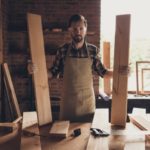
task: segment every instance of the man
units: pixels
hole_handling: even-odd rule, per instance
[[[71,43],[64,44],[58,51],[56,57],[56,59],[51,69],[50,68],[49,78],[56,77],[62,77],[63,75],[63,99],[60,112],[61,116],[61,119],[68,119],[74,121],[84,121],[89,118],[91,118],[91,117],[95,110],[95,97],[94,93],[93,84],[92,72],[96,72],[99,76],[104,77],[112,77],[113,71],[106,69],[102,64],[99,55],[99,51],[97,47],[91,44],[87,43],[85,39],[87,31],[87,22],[85,18],[81,15],[72,15],[69,21],[69,31],[72,39]]]
[[[93,82],[92,73],[96,73],[102,77],[109,78],[113,76],[113,71],[105,68],[101,62],[99,54],[99,51],[97,47],[89,43],[85,40],[87,31],[87,22],[83,15],[72,15],[69,21],[69,31],[72,39],[71,43],[66,43],[57,51],[56,58],[48,74],[50,79],[56,77],[63,78],[63,98],[61,106],[60,115],[61,119],[65,120],[78,121],[87,121],[91,120],[95,110],[95,98],[93,86]],[[36,69],[35,64],[34,66],[30,64],[28,67],[29,73],[33,73]],[[129,73],[129,68],[120,68],[119,72],[125,74]]]

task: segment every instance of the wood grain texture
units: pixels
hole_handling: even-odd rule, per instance
[[[48,123],[52,121],[52,115],[50,103],[50,95],[49,91],[48,78],[47,71],[45,54],[44,45],[43,34],[42,29],[42,25],[41,16],[39,15],[29,13],[27,14],[28,26],[29,38],[30,46],[30,50],[32,62],[34,64],[37,66],[37,70],[33,74],[34,88],[35,92],[36,106],[38,118],[38,121],[39,125],[43,125]]]
[[[150,132],[150,121],[147,120],[143,117],[139,115],[129,115],[130,121],[134,124],[139,128],[142,130],[149,130]]]
[[[2,64],[4,75],[4,77],[6,81],[6,85],[8,90],[8,94],[9,94],[15,109],[17,116],[17,118],[21,117],[21,113],[18,102],[15,91],[11,77],[9,69],[7,63],[3,63],[5,64]]]
[[[70,121],[58,121],[54,122],[51,128],[49,133],[50,133],[51,136],[60,137],[64,138],[68,136],[68,132],[70,123]]]
[[[118,70],[129,67],[128,66],[129,58],[129,46],[130,22],[130,15],[120,15],[116,17],[116,26],[115,43],[114,60],[114,64],[113,71],[114,69],[113,78],[113,82],[112,97],[111,116],[111,123],[115,125],[125,126],[126,125],[127,111],[127,92],[128,76],[126,75],[124,75]]]
[[[21,150],[41,150],[41,145],[40,136],[39,136],[40,134],[38,125],[37,114],[36,112],[24,112],[23,115],[22,133],[21,140]],[[30,136],[31,135],[33,136]]]
[[[93,128],[97,128],[105,130],[106,128],[107,126],[108,128],[109,118],[108,120],[109,116],[108,109],[96,109],[92,123],[91,127]],[[108,149],[108,138],[96,138],[92,135],[90,135],[87,146],[86,150],[98,150],[99,148],[99,144],[101,148],[102,149]]]
[[[110,69],[110,42],[103,42],[103,63],[106,68]],[[109,95],[111,94],[111,83],[109,78],[104,78],[104,92]]]
[[[0,0],[0,65],[3,61],[3,32],[2,19],[3,21],[2,14],[3,14],[2,11],[2,1]]]

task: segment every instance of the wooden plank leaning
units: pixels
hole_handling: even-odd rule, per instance
[[[52,122],[52,116],[50,102],[50,95],[49,90],[48,79],[45,54],[44,46],[44,42],[42,29],[42,25],[41,16],[39,15],[28,13],[27,16],[28,26],[29,38],[30,48],[30,52],[33,65],[34,63],[37,67],[37,71],[33,73],[33,79],[36,103],[36,106],[38,118],[38,122],[40,126],[48,123]]]
[[[113,71],[114,69],[113,78],[112,98],[111,115],[111,124],[115,125],[124,126],[126,125],[127,111],[127,89],[128,77],[125,73],[125,75],[122,73],[121,72],[122,69],[126,69],[128,67],[129,57],[129,42],[130,24],[130,15],[118,15],[116,18],[116,25],[115,44],[114,60],[114,64]]]
[[[2,65],[4,74],[4,80],[6,81],[7,91],[8,89],[8,94],[9,94],[15,109],[17,116],[17,118],[21,117],[21,113],[18,102],[15,91],[11,77],[9,69],[7,63],[3,63]]]

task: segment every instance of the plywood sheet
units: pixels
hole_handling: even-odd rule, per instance
[[[129,57],[129,47],[130,23],[130,15],[120,15],[116,17],[116,26],[115,43],[114,60],[114,64],[113,71],[114,69],[113,77],[113,81],[112,98],[111,117],[111,123],[115,125],[125,126],[126,125],[127,111],[127,90],[128,76],[120,72],[121,69],[124,69],[128,67]]]
[[[48,79],[46,63],[44,45],[43,34],[42,29],[42,25],[41,16],[39,15],[28,13],[27,16],[28,23],[28,27],[30,46],[30,50],[32,62],[37,66],[37,69],[35,73],[34,71],[33,77],[35,94],[36,102],[36,106],[38,118],[39,125],[43,125],[48,123],[52,121],[51,107],[50,104],[50,95],[49,90]]]

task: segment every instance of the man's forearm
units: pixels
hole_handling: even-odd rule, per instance
[[[113,76],[113,70],[109,70],[109,68],[104,75],[104,78],[112,78]]]

